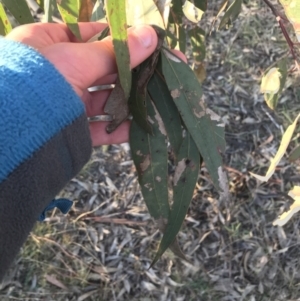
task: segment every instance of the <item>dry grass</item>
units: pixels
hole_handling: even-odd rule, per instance
[[[95,150],[92,159],[76,179],[72,180],[61,195],[77,201],[70,214],[63,216],[56,212],[43,223],[38,223],[25,245],[0,290],[1,300],[74,300],[78,301],[125,300],[147,301],[154,300],[168,301],[193,300],[197,301],[238,300],[261,301],[300,300],[299,225],[299,215],[293,218],[284,228],[271,226],[273,221],[290,204],[281,194],[299,182],[298,167],[283,159],[269,183],[261,184],[249,177],[248,171],[264,173],[279,144],[282,131],[300,110],[300,89],[296,79],[291,77],[276,112],[272,112],[267,108],[259,91],[259,81],[264,69],[286,54],[287,49],[274,18],[263,4],[256,1],[250,1],[243,9],[242,14],[230,31],[214,32],[208,39],[207,78],[203,85],[204,93],[209,106],[223,117],[226,124],[227,149],[224,158],[230,178],[231,199],[227,202],[220,202],[206,171],[202,168],[195,194],[179,239],[180,244],[192,264],[183,262],[168,251],[153,269],[148,270],[160,237],[143,203],[127,145],[104,147]],[[211,9],[216,1],[211,1],[211,6],[204,22],[207,28],[210,24],[214,13]],[[297,137],[293,143],[297,144]]]

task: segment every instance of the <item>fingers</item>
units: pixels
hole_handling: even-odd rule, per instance
[[[91,43],[61,43],[50,46],[40,50],[44,56],[50,60],[72,85],[78,94],[79,91],[87,88],[100,78],[117,72],[117,68],[115,60],[115,56],[111,37],[108,37],[104,40]],[[156,47],[157,43],[157,36],[154,30],[151,26],[140,26],[136,27],[133,27],[128,30],[128,42],[130,53],[130,65],[132,69],[139,64],[152,54]]]
[[[68,28],[66,24],[46,23],[36,23],[32,24],[24,25],[16,27],[7,37],[7,38],[19,41],[23,43],[39,49],[39,48],[49,46],[56,43],[71,42],[80,42],[76,38],[71,32]],[[100,32],[108,26],[106,23],[93,22],[83,23],[78,23],[82,39],[83,42],[87,42],[92,37]]]

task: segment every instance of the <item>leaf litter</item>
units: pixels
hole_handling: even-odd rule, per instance
[[[268,168],[270,158],[274,157],[282,134],[281,125],[289,126],[280,110],[276,114],[265,109],[259,90],[260,72],[257,66],[268,66],[285,52],[281,45],[269,40],[268,31],[277,33],[272,15],[252,2],[243,8],[242,15],[228,32],[215,32],[208,42],[211,46],[207,60],[208,77],[203,86],[204,96],[209,107],[226,121],[226,138],[225,169],[229,174],[231,199],[221,203],[204,167],[200,173],[193,199],[185,221],[184,231],[178,237],[179,242],[192,264],[182,261],[167,252],[153,269],[148,270],[159,240],[156,228],[142,200],[128,146],[124,145],[96,149],[88,165],[77,177],[77,181],[72,180],[60,195],[78,200],[69,216],[51,215],[44,224],[37,224],[32,235],[25,244],[17,261],[12,267],[0,289],[1,299],[13,298],[45,300],[99,300],[99,295],[105,300],[214,300],[262,300],[298,300],[300,291],[298,283],[300,269],[298,248],[299,236],[297,215],[283,228],[270,225],[276,216],[285,210],[287,199],[275,192],[290,189],[290,185],[299,181],[299,169],[283,157],[270,182],[261,185],[247,175],[249,170],[259,172]],[[297,88],[290,87],[279,102],[291,116],[300,109],[298,103],[294,101]],[[42,280],[50,274],[70,290],[64,291]],[[94,244],[88,239],[87,228],[95,228],[98,238],[97,245],[101,252],[95,252]],[[214,13],[210,9],[203,21],[209,29]],[[104,177],[109,177],[119,191],[112,191]],[[80,213],[93,212],[73,224]],[[240,122],[249,117],[256,122],[251,124]],[[242,63],[236,56],[242,52],[244,56]],[[41,239],[47,234],[48,241]],[[242,90],[248,93],[246,97]]]

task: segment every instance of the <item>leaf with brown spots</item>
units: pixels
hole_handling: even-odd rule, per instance
[[[164,40],[165,35],[163,30],[156,26],[153,26],[158,36],[158,44],[156,49],[151,56],[136,68],[133,72],[133,82],[129,100],[128,103],[133,118],[147,133],[152,134],[152,130],[147,118],[147,110],[145,105],[145,101],[147,90],[148,83],[153,74],[158,62],[160,50]]]
[[[168,219],[168,221],[158,250],[151,266],[155,264],[155,263],[170,246],[176,251],[176,253],[180,258],[182,253],[178,252],[178,245],[176,239],[176,237],[180,229],[186,215],[190,203],[192,199],[193,194],[198,177],[200,162],[200,156],[197,147],[189,134],[187,132],[186,136],[182,142],[178,157],[178,162],[175,170],[173,182],[173,202]]]
[[[106,130],[109,133],[113,132],[120,124],[128,118],[129,113],[129,109],[126,98],[125,99],[124,91],[121,86],[120,82],[118,77],[115,86],[110,95],[106,103],[104,108],[104,112],[112,116],[113,120],[107,125]]]
[[[219,116],[209,109],[207,108],[202,96],[202,89],[200,84],[194,73],[187,64],[182,61],[177,62],[168,58],[163,51],[162,54],[162,66],[163,74],[174,102],[188,131],[192,137],[204,161],[215,186],[218,189],[222,189],[220,183],[221,180],[219,176],[219,167],[222,166],[222,158],[221,153],[225,148],[224,125]]]
[[[130,142],[132,157],[137,170],[139,182],[145,202],[152,217],[156,219],[161,218],[168,218],[169,213],[168,190],[168,156],[165,129],[162,130],[163,124],[161,118],[158,113],[148,94],[147,93],[146,102],[146,107],[152,127],[153,135],[147,134],[138,124],[134,119],[132,122],[130,132]]]
[[[148,86],[148,90],[151,97],[154,102],[157,109],[159,113],[163,120],[173,152],[174,152],[175,160],[177,160],[178,152],[180,148],[183,138],[182,133],[182,129],[180,116],[172,98],[169,91],[162,73],[156,70],[154,74],[150,80]]]

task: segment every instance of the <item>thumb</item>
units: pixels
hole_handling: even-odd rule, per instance
[[[117,72],[116,62],[113,45],[111,36],[102,40],[90,43],[63,43],[55,44],[46,48],[41,51],[45,57],[53,63],[75,89],[77,93],[80,91],[85,90],[99,79],[107,75],[112,74]],[[128,29],[128,43],[130,55],[130,67],[133,68],[141,63],[153,53],[157,45],[157,37],[156,33],[152,27],[147,25],[140,25]]]

